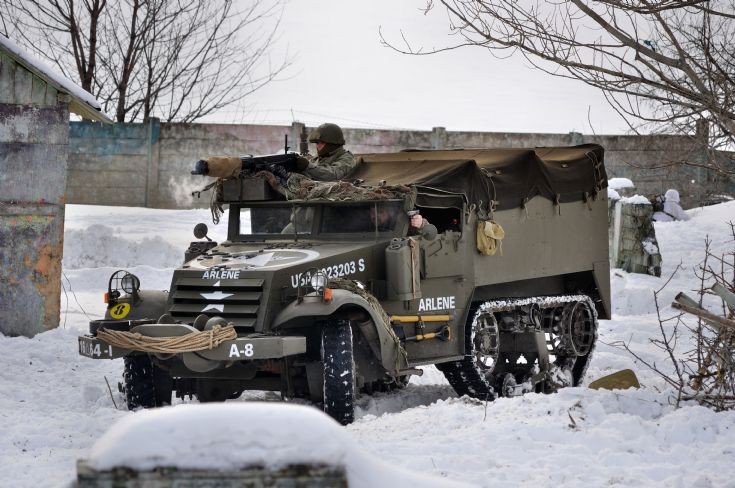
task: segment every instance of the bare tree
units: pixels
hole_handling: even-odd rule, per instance
[[[0,0],[0,14],[6,34],[54,65],[101,101],[106,112],[114,112],[117,121],[140,121],[156,115],[166,121],[191,122],[238,101],[270,82],[292,63],[288,55],[272,63],[270,53],[278,31],[281,9],[281,3],[253,0],[239,10],[232,0],[211,2],[207,0],[25,0]]]
[[[735,137],[735,52],[732,48],[735,32],[735,10],[733,0],[598,0],[594,2],[580,0],[558,1],[528,0],[438,0],[446,10],[454,41],[447,45],[427,50],[413,45],[403,34],[401,41],[389,41],[382,37],[385,44],[400,52],[421,55],[470,46],[486,48],[500,58],[520,53],[537,68],[557,76],[577,79],[602,90],[608,100],[634,130],[641,128],[641,122],[678,133],[693,134],[696,128],[707,134],[709,147],[734,147]],[[732,160],[712,157],[708,165],[733,175]],[[432,0],[428,0],[425,14],[436,8]]]
[[[702,405],[718,411],[735,409],[735,224],[729,222],[733,251],[721,254],[712,253],[710,238],[705,237],[705,256],[695,272],[699,280],[698,301],[680,292],[670,306],[679,313],[665,318],[662,314],[663,309],[659,300],[660,294],[681,267],[677,268],[663,287],[654,293],[660,335],[649,339],[651,345],[665,353],[666,360],[660,364],[643,357],[641,352],[632,350],[628,343],[619,342],[611,344],[626,350],[637,360],[659,375],[675,392],[674,401],[678,407],[682,401],[695,401]],[[704,306],[705,298],[709,305]]]

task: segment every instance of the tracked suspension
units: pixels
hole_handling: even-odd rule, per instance
[[[583,377],[590,361],[597,337],[597,313],[591,298],[585,295],[566,295],[497,300],[485,302],[479,305],[466,330],[465,359],[438,365],[459,395],[464,394],[483,399],[491,399],[498,395],[515,396],[532,391],[550,392],[562,387],[578,385]]]

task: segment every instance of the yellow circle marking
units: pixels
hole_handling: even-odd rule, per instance
[[[126,303],[121,303],[114,306],[110,309],[110,316],[115,319],[121,319],[127,316],[131,309],[130,304]]]

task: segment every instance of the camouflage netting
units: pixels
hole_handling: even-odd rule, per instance
[[[331,278],[328,283],[328,288],[346,290],[356,294],[366,300],[377,317],[380,317],[380,324],[376,324],[376,326],[384,328],[388,333],[402,356],[396,357],[396,370],[401,369],[398,363],[402,363],[407,366],[407,354],[401,343],[399,338],[394,331],[392,327],[390,318],[386,313],[378,300],[356,281],[342,278]]]
[[[215,225],[219,224],[221,215],[225,212],[221,203],[223,190],[223,185],[225,178],[218,178],[218,179],[204,187],[203,189],[192,193],[192,196],[196,196],[198,197],[204,192],[205,192],[213,188],[210,200],[210,209],[212,217],[212,221]]]
[[[404,201],[404,209],[408,211],[415,207],[416,197],[416,191],[413,187],[402,185],[388,185],[376,187],[368,186],[359,186],[347,181],[315,181],[301,174],[293,173],[281,191],[288,200],[321,201],[365,201],[398,199]]]
[[[291,173],[287,180],[267,171],[261,170],[256,173],[242,172],[240,176],[234,178],[262,178],[267,181],[272,188],[288,200],[315,201],[348,201],[403,200],[403,208],[407,211],[414,209],[417,196],[416,189],[412,186],[401,185],[367,186],[362,186],[346,181],[315,181],[299,173]],[[222,204],[224,182],[232,178],[218,178],[198,192],[194,192],[193,196],[212,189],[210,204],[213,223],[218,224],[224,210]]]

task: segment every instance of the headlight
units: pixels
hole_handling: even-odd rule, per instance
[[[140,287],[140,283],[139,279],[134,274],[127,273],[120,279],[120,286],[125,292],[129,294],[133,294],[137,292]]]
[[[319,271],[312,275],[310,279],[310,283],[311,287],[318,291],[326,287],[328,280],[327,276],[323,273]]]

